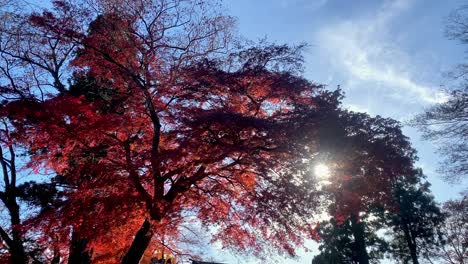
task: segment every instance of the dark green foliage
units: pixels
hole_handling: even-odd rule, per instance
[[[75,75],[70,86],[68,93],[69,95],[77,97],[83,96],[88,102],[93,102],[102,113],[121,113],[124,111],[125,101],[128,98],[129,94],[124,94],[112,88],[112,82],[108,80],[107,81],[97,80],[93,77],[88,75],[81,76],[79,75]]]
[[[323,221],[318,229],[318,234],[321,238],[321,244],[319,248],[321,253],[315,257],[312,262],[314,264],[343,264],[360,263],[358,254],[359,250],[357,245],[353,236],[353,224],[350,218],[342,223],[338,223],[336,219],[333,218],[328,221]],[[364,217],[361,221],[361,225],[364,229],[364,236],[368,252],[370,263],[379,263],[379,261],[387,250],[387,244],[384,239],[380,238],[376,233],[380,226],[381,220],[373,214],[373,217]]]
[[[388,215],[389,225],[393,229],[392,252],[395,257],[403,263],[419,263],[422,249],[429,250],[437,246],[437,241],[440,234],[439,230],[444,220],[444,218],[429,189],[430,185],[428,182],[424,181],[424,177],[421,170],[415,171],[414,182],[409,181],[407,177],[404,181],[398,182],[394,188],[394,198],[397,206],[396,211]]]
[[[41,208],[45,208],[51,205],[52,202],[57,198],[58,192],[56,188],[55,184],[47,183],[38,183],[33,181],[29,181],[22,184],[17,187],[18,197],[22,200],[34,206],[40,206]]]
[[[333,218],[329,221],[323,221],[317,231],[322,240],[321,241],[322,243],[319,248],[321,253],[313,259],[313,264],[322,264],[327,263],[331,264],[350,263],[357,263],[355,257],[353,253],[352,233],[350,228],[349,221],[347,221],[339,226]]]

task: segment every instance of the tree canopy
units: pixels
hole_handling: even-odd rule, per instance
[[[179,226],[195,218],[206,226],[217,226],[213,239],[227,246],[258,254],[264,247],[263,240],[269,240],[269,245],[293,255],[295,246],[314,234],[310,217],[317,202],[308,162],[317,150],[314,139],[322,113],[333,111],[339,104],[339,93],[332,93],[300,76],[301,47],[266,45],[244,48],[231,48],[231,18],[217,14],[215,2],[169,1],[120,1],[94,2],[89,7],[78,2],[54,1],[53,8],[29,14],[5,12],[3,17],[12,17],[2,29],[1,51],[5,70],[2,113],[12,129],[14,144],[28,151],[30,160],[25,167],[35,172],[51,172],[56,175],[52,180],[59,189],[59,199],[23,224],[53,240],[59,250],[54,256],[75,256],[72,250],[78,250],[78,257],[86,247],[95,261],[137,263],[150,244],[176,252],[182,235]]]

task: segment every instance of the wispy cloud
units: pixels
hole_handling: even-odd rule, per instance
[[[353,83],[362,82],[378,84],[386,95],[410,103],[434,103],[443,101],[444,97],[433,87],[415,80],[415,70],[411,63],[409,55],[404,53],[396,43],[397,36],[390,30],[392,24],[400,15],[411,7],[411,1],[397,0],[384,2],[379,8],[377,12],[352,19],[338,22],[325,27],[319,30],[316,37],[320,47],[328,55],[332,64],[345,72]]]

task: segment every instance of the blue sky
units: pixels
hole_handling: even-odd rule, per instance
[[[464,47],[455,41],[447,39],[444,35],[444,24],[449,13],[464,4],[464,1],[456,0],[355,0],[351,1],[343,0],[225,0],[227,12],[238,19],[238,29],[241,34],[249,39],[255,40],[266,37],[271,41],[291,44],[305,42],[311,46],[306,53],[305,77],[318,83],[327,84],[331,90],[339,85],[346,92],[345,107],[355,110],[405,121],[431,104],[443,100],[439,87],[449,87],[454,84],[443,75],[465,59]],[[457,197],[462,188],[466,188],[466,183],[456,186],[449,185],[442,181],[436,171],[439,156],[435,153],[436,147],[433,143],[420,140],[420,136],[414,128],[405,127],[404,131],[418,151],[420,159],[418,164],[428,176],[435,197],[439,201]],[[299,259],[280,263],[310,263],[315,252],[307,253],[301,251]],[[246,263],[245,260],[237,260],[228,254],[223,252],[216,258],[227,263]],[[312,249],[317,246],[311,243]]]

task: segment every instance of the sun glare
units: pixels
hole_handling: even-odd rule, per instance
[[[328,178],[330,175],[330,170],[328,166],[324,164],[317,164],[314,168],[314,173],[316,177],[323,178]]]

